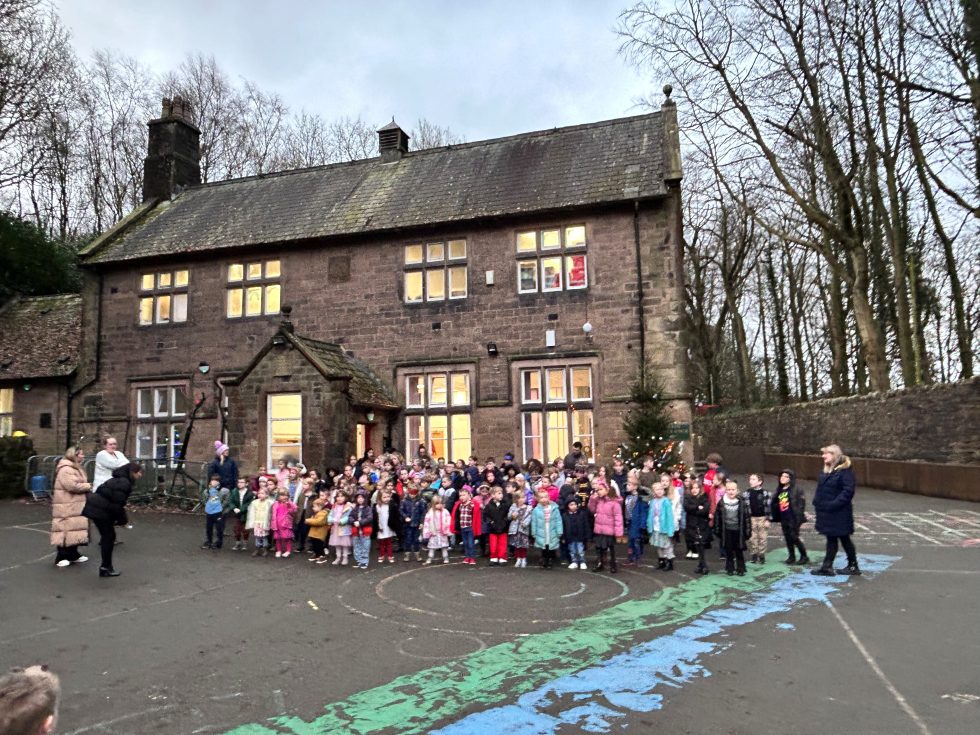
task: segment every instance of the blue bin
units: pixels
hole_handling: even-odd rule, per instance
[[[35,498],[49,496],[49,492],[48,479],[46,475],[35,475],[30,478],[30,491]]]

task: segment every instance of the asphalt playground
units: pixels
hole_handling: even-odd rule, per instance
[[[560,569],[464,567],[455,554],[450,565],[395,562],[364,571],[309,564],[303,557],[254,559],[248,553],[201,551],[204,517],[136,511],[117,551],[118,579],[97,577],[97,546],[89,546],[90,563],[55,569],[47,535],[49,507],[12,501],[0,505],[4,552],[0,560],[0,668],[44,662],[62,677],[63,697],[58,733],[66,735],[226,733],[232,735],[312,735],[316,733],[506,733],[510,735],[593,733],[833,733],[951,735],[980,732],[980,505],[860,489],[856,499],[857,545],[865,573],[861,578],[819,578],[780,563],[786,555],[773,531],[766,566],[753,565],[747,577],[726,577],[712,554],[713,574],[696,579],[692,562],[680,559],[673,574],[646,566],[612,575]],[[822,558],[820,538],[806,535],[813,557]]]

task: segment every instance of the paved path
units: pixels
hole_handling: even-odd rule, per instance
[[[951,734],[975,732],[980,716],[980,506],[861,489],[857,506],[858,546],[867,574],[859,579],[822,579],[788,570],[772,537],[768,565],[754,567],[747,577],[692,577],[693,563],[681,559],[672,575],[644,567],[613,576],[565,570],[467,568],[457,563],[427,567],[400,561],[364,572],[312,565],[300,558],[256,560],[242,553],[199,551],[203,518],[137,513],[118,553],[119,579],[98,580],[95,563],[56,570],[47,542],[47,507],[0,504],[5,553],[0,565],[0,668],[45,661],[63,678],[62,734],[227,733],[246,735],[336,733],[590,733],[616,731],[688,733],[831,732]]]

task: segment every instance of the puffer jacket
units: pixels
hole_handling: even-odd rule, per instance
[[[502,500],[498,503],[492,499],[482,510],[483,526],[483,530],[487,530],[492,534],[504,534],[508,533],[510,522],[508,517],[510,505],[506,500]]]
[[[124,465],[114,470],[111,478],[102,484],[95,492],[88,494],[82,514],[93,521],[98,522],[110,521],[116,525],[125,525],[127,521],[125,506],[132,491],[133,485],[129,472],[129,465]]]
[[[797,486],[795,473],[790,469],[783,469],[780,474],[786,473],[791,479],[787,487],[779,485],[772,495],[771,518],[775,521],[794,526],[798,529],[805,519],[805,510],[806,502],[803,490]]]
[[[608,496],[601,498],[596,494],[589,499],[588,508],[594,519],[593,531],[595,535],[607,535],[619,537],[624,535],[624,529],[622,505],[619,499]]]
[[[846,536],[854,533],[853,507],[852,503],[855,491],[856,479],[849,458],[845,456],[829,473],[824,471],[820,474],[812,502],[816,515],[815,528],[817,532],[827,536],[835,537]]]
[[[76,463],[66,458],[62,458],[57,465],[52,496],[52,523],[50,541],[52,545],[61,547],[87,544],[89,540],[89,521],[82,513],[91,487],[82,468]]]

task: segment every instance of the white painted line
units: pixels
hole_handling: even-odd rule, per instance
[[[931,735],[929,728],[908,702],[887,677],[848,624],[833,605],[829,598],[825,602],[852,642],[875,673],[902,709],[917,726],[922,735]]]
[[[918,537],[937,545],[943,546],[943,543],[931,537],[909,528],[898,522],[886,517],[884,513],[873,513],[872,515],[880,520],[887,522],[897,527],[907,533]]]
[[[907,513],[905,515],[941,529],[945,533],[950,533],[955,534],[961,537],[969,537],[970,535],[923,517],[916,516],[915,514]]]
[[[18,526],[7,527],[12,530],[18,530],[29,531],[46,535],[49,535],[50,531],[44,529],[38,528],[32,528],[28,526],[24,525]]]
[[[31,560],[12,565],[6,567],[0,568],[0,573],[17,569],[26,565],[40,562],[55,556],[55,552],[51,552],[41,557]]]
[[[112,719],[104,721],[65,733],[64,735],[79,735],[90,732],[102,730],[117,723],[147,715],[174,709],[178,706],[175,704],[170,704],[151,708],[139,712],[135,712]]]
[[[949,574],[976,575],[980,575],[980,570],[944,570],[922,569],[893,568],[888,570],[889,572],[897,572],[904,573],[909,572],[914,573],[937,574]]]
[[[953,521],[967,524],[974,527],[980,528],[980,523],[967,518],[955,515],[952,513],[946,513],[933,510],[932,513],[934,514]]]
[[[861,523],[855,521],[855,526],[863,532],[872,535],[880,535],[875,531]]]

